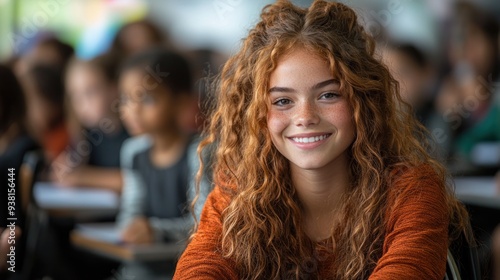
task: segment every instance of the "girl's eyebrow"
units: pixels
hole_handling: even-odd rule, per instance
[[[335,85],[339,85],[339,81],[335,79],[330,79],[318,83],[312,86],[311,89],[311,90],[315,90],[320,89],[328,85],[335,84]],[[292,92],[296,92],[296,90],[292,88],[286,87],[280,87],[276,86],[269,89],[269,93],[274,92],[288,93]]]

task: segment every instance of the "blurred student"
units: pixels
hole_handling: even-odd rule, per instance
[[[198,133],[201,132],[208,116],[204,114],[208,111],[204,109],[211,107],[211,100],[207,98],[207,94],[212,85],[211,83],[217,75],[222,66],[227,59],[228,58],[224,55],[211,49],[202,49],[189,50],[186,55],[190,60],[191,64],[193,67],[193,75],[195,82],[195,91],[196,95],[192,98],[191,104],[182,119],[183,126],[194,133]]]
[[[158,49],[152,49],[133,56],[123,66],[120,77],[120,87],[122,94],[122,110],[129,125],[132,119],[136,121],[136,133],[143,135],[127,140],[121,152],[128,154],[122,161],[125,177],[121,208],[117,220],[123,229],[122,238],[124,242],[132,244],[150,244],[156,242],[173,242],[185,239],[193,223],[193,219],[187,210],[194,197],[195,192],[192,186],[198,169],[198,159],[196,154],[197,142],[182,126],[180,118],[188,103],[192,85],[191,70],[186,59],[175,52]],[[146,270],[149,278],[167,274],[164,262],[157,266],[151,265]],[[201,207],[197,207],[197,212],[201,211]]]
[[[75,131],[73,142],[64,155],[59,158],[54,169],[53,179],[69,186],[84,186],[104,188],[120,192],[122,185],[119,156],[122,142],[130,136],[123,126],[118,113],[119,96],[117,85],[117,69],[119,62],[119,58],[111,53],[86,61],[80,60],[75,58],[69,63],[66,75],[66,85],[68,101],[71,113],[80,129]]]
[[[136,189],[126,187],[129,182],[135,182],[136,178],[127,179],[128,176],[138,175],[134,172],[131,172],[133,159],[137,153],[151,147],[151,140],[148,134],[146,134],[144,129],[140,122],[138,111],[139,106],[133,106],[129,99],[133,96],[129,96],[126,92],[123,92],[121,97],[120,114],[123,124],[131,136],[130,138],[125,140],[120,151],[120,165],[122,173],[122,179],[125,185],[122,191],[134,190]],[[131,195],[122,193],[122,198],[136,199],[134,194]]]
[[[163,44],[168,43],[161,29],[151,21],[145,19],[142,20],[131,22],[124,25],[117,33],[112,43],[112,51],[117,52],[127,57],[149,49],[155,47],[168,46]]]
[[[450,145],[449,139],[445,137],[441,137],[441,131],[448,132],[448,128],[441,115],[437,113],[434,104],[434,100],[436,93],[436,82],[434,78],[431,63],[425,53],[415,45],[411,43],[405,43],[391,42],[382,48],[382,59],[389,69],[390,72],[399,83],[402,100],[408,103],[411,107],[416,117],[429,131],[433,132],[438,131],[436,135],[432,134],[430,137],[434,137],[438,144],[433,146],[429,151],[434,155],[438,157],[445,157],[448,153]]]
[[[23,235],[24,220],[24,216],[22,212],[20,183],[19,178],[19,173],[23,158],[26,152],[37,148],[35,141],[27,134],[25,124],[26,109],[24,97],[20,85],[13,72],[7,67],[0,65],[0,85],[2,85],[0,92],[0,170],[2,170],[0,177],[2,188],[0,192],[0,199],[2,207],[0,210],[0,278],[4,279],[2,275],[15,275],[7,269],[12,266],[8,263],[10,257],[8,255],[13,254],[10,250],[11,246],[15,247],[14,251],[16,260],[13,264],[15,271],[19,274],[22,269],[23,253],[21,239]],[[8,207],[12,207],[13,211],[9,211]],[[14,239],[9,239],[10,236],[14,236]],[[16,220],[8,220],[13,217]]]
[[[403,100],[412,106],[417,118],[426,126],[433,112],[432,99],[432,92],[431,69],[429,62],[424,52],[412,44],[408,43],[399,44],[393,43],[387,46],[383,51],[383,59],[394,77],[400,84],[400,90]]]
[[[436,107],[450,127],[449,137],[453,137],[453,145],[451,149],[452,156],[458,160],[466,162],[470,159],[471,152],[475,145],[482,141],[500,141],[500,134],[497,129],[500,117],[500,102],[498,98],[498,90],[493,86],[498,80],[500,71],[498,41],[499,31],[499,24],[493,16],[477,8],[472,3],[458,2],[456,6],[456,18],[453,23],[451,32],[452,36],[448,52],[451,68],[450,73],[444,80],[436,100]]]
[[[135,209],[122,205],[122,211],[119,216],[119,221],[128,225],[123,234],[124,240],[131,243],[151,243],[157,236],[161,240],[172,238],[176,239],[184,229],[173,228],[164,232],[155,218],[181,218],[183,214],[179,206],[188,202],[186,197],[188,179],[187,160],[186,153],[191,142],[191,136],[183,130],[179,123],[178,117],[184,108],[191,90],[191,75],[189,66],[186,60],[177,53],[155,49],[138,54],[127,61],[122,70],[120,77],[123,107],[128,107],[136,116],[143,133],[147,134],[151,144],[146,149],[134,155],[130,168],[140,176],[140,182],[125,182],[125,188],[133,187],[144,193],[145,197],[137,200],[143,200],[140,207]],[[155,227],[157,234],[132,234],[134,230],[133,223],[147,222],[147,228]],[[166,202],[164,194],[169,196],[170,203]],[[153,217],[150,221],[144,220],[149,217]],[[129,183],[139,184],[133,186]]]
[[[70,59],[74,53],[73,47],[57,38],[52,36],[39,39],[29,50],[20,57],[15,60],[14,65],[15,73],[19,76],[21,76],[27,72],[33,65],[37,64],[52,65],[64,69]]]
[[[57,159],[61,157],[70,143],[70,135],[67,120],[67,113],[65,103],[65,92],[62,69],[58,66],[49,64],[35,64],[20,78],[25,95],[27,115],[26,120],[27,131],[39,144],[44,152],[45,162],[53,167]],[[34,273],[40,276],[51,275],[53,279],[77,279],[71,261],[74,257],[69,253],[69,232],[72,226],[65,218],[60,218],[49,217],[45,227],[40,228],[39,245],[36,249],[36,255],[31,257],[36,259],[39,263],[34,269]],[[43,171],[42,176],[48,175]]]
[[[69,132],[65,121],[64,94],[65,90],[64,87],[62,70],[56,66],[41,64],[34,64],[20,79],[25,95],[27,114],[27,129],[30,134],[41,146],[44,151],[47,162],[51,161],[61,154],[69,143]]]

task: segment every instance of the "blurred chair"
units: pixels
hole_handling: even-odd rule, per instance
[[[446,271],[445,280],[461,280],[460,272],[451,252],[448,250],[447,258],[447,262]]]
[[[21,205],[22,209],[25,214],[25,227],[24,231],[26,234],[26,249],[25,254],[26,258],[24,263],[22,275],[22,279],[33,279],[33,275],[35,264],[35,255],[41,229],[47,220],[46,214],[40,210],[34,199],[33,192],[33,188],[44,162],[43,159],[43,154],[41,150],[37,151],[32,151],[25,154],[20,170],[20,187]]]
[[[31,203],[33,202],[33,193],[32,189],[39,171],[42,165],[43,161],[43,156],[42,151],[30,151],[25,154],[20,170],[20,176],[21,198],[21,206],[24,212],[27,213]]]
[[[464,236],[461,236],[451,244],[448,251],[447,262],[446,274],[445,279],[454,280],[459,280],[463,279],[470,280],[479,280],[483,279],[481,272],[478,252],[476,245],[469,245],[466,241]]]

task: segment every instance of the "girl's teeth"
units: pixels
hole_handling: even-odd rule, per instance
[[[310,137],[305,137],[301,138],[297,137],[292,138],[293,140],[294,141],[300,143],[310,143],[320,141],[328,137],[328,135],[320,135],[322,136]]]

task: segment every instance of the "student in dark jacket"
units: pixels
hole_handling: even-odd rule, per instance
[[[0,193],[0,278],[4,279],[2,273],[12,276],[19,272],[22,267],[23,254],[22,249],[24,241],[23,237],[24,219],[21,202],[21,198],[19,174],[24,155],[31,150],[36,149],[37,145],[33,139],[27,135],[25,127],[25,117],[26,109],[24,97],[19,83],[11,70],[5,66],[0,65],[0,85],[2,85],[0,93],[0,184],[2,187]],[[15,254],[15,263],[8,264],[12,247]],[[13,235],[15,238],[8,238]]]

